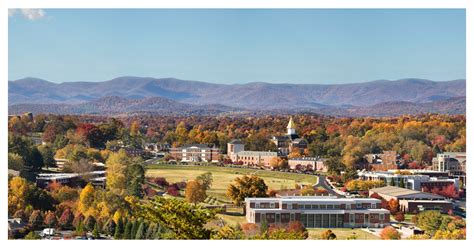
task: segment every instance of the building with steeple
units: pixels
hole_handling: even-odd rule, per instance
[[[278,149],[278,155],[281,156],[286,156],[290,153],[295,149],[299,149],[302,154],[305,148],[307,148],[308,144],[306,140],[302,138],[300,138],[296,131],[296,126],[292,118],[291,116],[289,122],[287,126],[287,131],[286,135],[278,136],[273,136],[271,140],[276,146]]]

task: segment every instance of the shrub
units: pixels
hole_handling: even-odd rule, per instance
[[[333,240],[337,238],[335,234],[334,234],[331,229],[327,230],[322,233],[321,232],[320,238],[324,240]]]
[[[380,234],[380,237],[385,240],[399,240],[401,237],[400,233],[394,228],[390,226],[388,226],[384,228]]]

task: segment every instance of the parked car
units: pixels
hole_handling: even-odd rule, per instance
[[[54,228],[46,228],[39,234],[41,237],[50,236],[54,236],[55,234],[56,233]]]

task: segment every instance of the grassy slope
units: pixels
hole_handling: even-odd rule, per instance
[[[187,166],[165,165],[152,165],[147,167],[146,176],[153,177],[165,177],[170,182],[176,182],[186,180],[191,180],[201,174],[208,172],[212,172],[214,181],[211,188],[207,193],[212,196],[216,197],[219,201],[229,203],[230,201],[225,194],[227,188],[229,184],[233,183],[235,178],[244,175],[255,175],[260,177],[263,179],[270,189],[280,190],[281,189],[290,189],[294,188],[295,183],[314,184],[318,181],[316,176],[301,174],[287,173],[272,171],[259,170],[240,168],[234,168],[211,166]]]

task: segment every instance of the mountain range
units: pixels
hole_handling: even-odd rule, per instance
[[[26,78],[9,82],[9,112],[13,114],[22,112],[67,114],[114,114],[143,112],[161,114],[204,114],[266,112],[309,112],[342,116],[386,116],[432,112],[455,114],[465,114],[466,80],[434,81],[422,79],[380,80],[361,83],[337,84],[275,84],[260,82],[241,84],[218,84],[170,78],[128,77],[120,77],[108,81],[100,82],[71,82],[55,83],[35,78]]]

